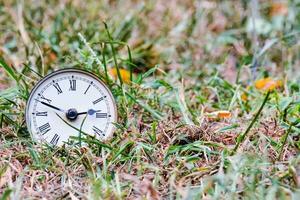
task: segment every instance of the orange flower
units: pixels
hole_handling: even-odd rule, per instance
[[[209,119],[213,119],[218,118],[222,119],[229,118],[231,117],[231,113],[230,112],[225,110],[220,110],[222,111],[217,111],[210,113],[208,113],[206,114]]]
[[[228,111],[217,111],[217,114],[218,118],[230,118],[231,117],[231,113]]]
[[[271,5],[270,15],[273,16],[287,15],[288,11],[288,7],[287,3],[281,2],[276,2]]]
[[[123,69],[119,69],[121,77],[123,81],[123,82],[128,83],[130,82],[130,72],[127,70]],[[115,79],[119,78],[118,77],[117,70],[116,68],[112,68],[109,70],[109,74]]]
[[[280,88],[282,85],[282,81],[280,80],[275,80],[269,77],[261,79],[260,79],[255,82],[255,87],[259,90],[265,90],[269,91],[269,90],[271,91],[277,88]]]
[[[57,56],[54,52],[50,52],[49,57],[50,62],[52,62],[56,61],[57,57]]]

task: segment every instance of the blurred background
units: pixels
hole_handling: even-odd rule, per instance
[[[200,76],[206,73],[219,72],[223,78],[232,83],[236,82],[238,78],[247,82],[251,79],[255,79],[262,74],[279,74],[283,77],[288,73],[294,77],[299,74],[299,54],[300,4],[299,0],[287,1],[246,0],[238,1],[197,1],[189,0],[183,1],[177,0],[165,1],[161,0],[147,1],[115,1],[111,0],[97,1],[64,0],[58,1],[0,1],[0,54],[9,63],[17,69],[25,64],[41,73],[64,67],[75,67],[85,62],[84,56],[90,53],[84,49],[84,44],[80,39],[78,32],[83,36],[97,54],[101,55],[101,41],[107,40],[107,36],[103,22],[106,22],[114,40],[128,43],[131,49],[135,73],[143,72],[159,63],[161,69],[186,76]],[[1,72],[0,89],[6,88],[9,82]],[[120,49],[120,57],[128,55],[125,50]],[[88,63],[93,70],[97,68],[97,63]]]

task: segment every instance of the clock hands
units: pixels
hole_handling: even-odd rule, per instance
[[[66,111],[62,109],[47,103],[39,100],[38,99],[34,99],[44,105],[59,111],[66,113],[67,118],[71,120],[75,120],[76,119],[78,115],[89,114],[87,115],[92,115],[96,113],[96,112],[100,112],[102,110],[97,110],[91,109],[87,110],[89,111],[83,112],[78,113],[75,108],[70,109],[67,111]]]
[[[35,99],[37,101],[44,105],[45,105],[59,111],[64,112],[66,112],[64,110],[57,107],[49,104],[45,102]]]
[[[92,115],[96,113],[97,112],[102,111],[100,110],[89,109],[87,112],[82,112],[78,113],[76,109],[72,108],[70,109],[66,112],[66,116],[69,120],[73,121],[74,120],[79,116],[77,115],[89,114],[87,115]]]

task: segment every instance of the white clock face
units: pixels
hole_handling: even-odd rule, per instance
[[[42,142],[46,142],[52,145],[61,145],[68,140],[70,136],[83,137],[85,133],[93,136],[102,141],[107,139],[113,134],[114,128],[114,124],[117,120],[116,107],[113,96],[108,88],[95,76],[85,71],[74,69],[63,69],[55,72],[47,76],[39,82],[31,92],[26,108],[26,122],[29,130],[35,140]]]

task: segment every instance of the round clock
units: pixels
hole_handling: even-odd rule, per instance
[[[81,137],[85,134],[89,134],[102,141],[107,139],[112,136],[114,129],[114,124],[117,120],[117,113],[115,101],[110,91],[103,82],[94,75],[86,71],[75,69],[62,69],[54,72],[48,75],[38,82],[31,92],[26,107],[26,120],[27,126],[34,140],[41,142],[45,142],[51,145],[58,146],[63,144],[69,140],[70,136]]]

